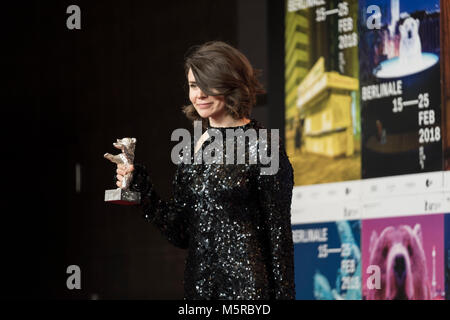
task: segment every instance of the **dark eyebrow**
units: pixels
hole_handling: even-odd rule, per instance
[[[189,84],[196,84],[196,82],[194,81],[189,81]]]

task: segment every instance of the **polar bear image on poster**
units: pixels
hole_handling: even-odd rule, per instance
[[[438,3],[434,8],[431,4],[425,4],[418,2],[414,5],[409,1],[391,0],[387,2],[385,9],[390,10],[390,19],[384,21],[387,32],[378,32],[375,36],[380,38],[371,44],[374,52],[382,52],[386,58],[379,62],[380,56],[376,58],[377,62],[373,70],[373,74],[380,79],[387,79],[404,77],[423,72],[436,65],[439,61],[439,55],[436,47],[439,47],[439,41],[434,40],[436,36],[425,37],[426,32],[439,31],[439,24],[429,24],[435,17],[435,11],[439,7]],[[364,0],[368,5],[368,0]]]
[[[400,36],[400,42],[399,55],[400,63],[404,66],[410,65],[416,63],[421,64],[422,56],[422,46],[420,37],[419,32],[420,20],[409,17],[399,26]]]

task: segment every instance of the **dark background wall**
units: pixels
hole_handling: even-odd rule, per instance
[[[30,1],[25,4],[5,4],[0,26],[4,34],[1,62],[5,83],[1,91],[3,146],[4,157],[1,246],[2,254],[2,298],[118,299],[176,299],[184,297],[182,285],[185,251],[173,247],[160,235],[158,230],[143,220],[141,212],[135,208],[110,205],[103,203],[104,190],[113,188],[114,166],[102,157],[105,152],[116,153],[111,143],[118,137],[133,136],[138,138],[136,156],[138,161],[146,164],[156,187],[163,198],[171,196],[171,181],[175,168],[170,159],[170,150],[175,144],[169,138],[175,128],[192,128],[179,109],[188,101],[183,70],[183,55],[190,46],[212,40],[223,40],[241,49],[255,66],[263,71],[261,79],[269,93],[261,98],[252,115],[270,128],[283,128],[283,1],[246,0],[147,1]],[[73,264],[81,267],[81,290],[68,290],[66,286],[66,268]],[[81,7],[81,30],[66,29],[67,7],[73,3]]]

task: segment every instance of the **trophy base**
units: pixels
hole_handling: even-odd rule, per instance
[[[106,190],[105,193],[105,202],[117,204],[122,205],[136,205],[140,203],[140,193],[127,190],[124,190],[120,188],[116,188],[118,189]]]

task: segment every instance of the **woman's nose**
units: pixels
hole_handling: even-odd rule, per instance
[[[201,98],[205,98],[207,97],[207,93],[206,95],[199,87],[198,93],[198,97]]]

